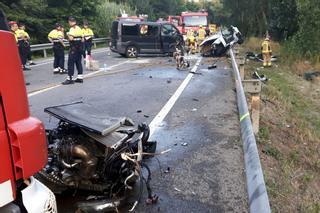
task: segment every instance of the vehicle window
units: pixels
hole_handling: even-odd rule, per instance
[[[139,30],[138,25],[134,24],[136,25],[123,25],[122,28],[122,35],[128,35],[135,36],[139,35]]]
[[[198,26],[202,25],[203,26],[207,26],[208,22],[207,24],[207,17],[205,16],[185,16],[184,19],[185,26]]]
[[[166,24],[162,26],[162,30],[161,33],[163,35],[173,35],[177,33],[177,29],[171,25],[170,24]]]
[[[156,36],[158,34],[159,28],[158,26],[154,25],[140,25],[140,34],[143,36]]]

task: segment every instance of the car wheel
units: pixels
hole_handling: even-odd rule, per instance
[[[138,49],[134,46],[129,46],[126,51],[126,56],[129,58],[136,58],[138,54]]]

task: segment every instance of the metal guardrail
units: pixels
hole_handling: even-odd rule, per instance
[[[47,51],[48,49],[52,49],[53,46],[52,43],[45,43],[43,44],[39,44],[31,45],[31,51],[43,51],[43,55],[46,59],[47,55]],[[94,38],[93,40],[93,44],[96,49],[96,44],[98,43],[102,43],[107,42],[111,39],[109,38]],[[69,46],[69,42],[64,42],[66,46]]]
[[[239,70],[233,50],[234,49],[230,49],[230,54],[236,82],[237,100],[238,107],[240,120],[241,134],[243,144],[246,173],[247,186],[249,207],[251,213],[271,213],[271,211],[267,192],[262,169],[256,142],[251,121],[246,98],[241,79]]]

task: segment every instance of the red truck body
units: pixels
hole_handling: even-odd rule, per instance
[[[28,101],[22,69],[16,41],[13,33],[4,30],[0,30],[0,116],[0,196],[0,207],[10,202],[15,199],[17,190],[16,181],[28,178],[43,168],[47,161],[47,147],[45,131],[42,123],[37,119],[30,116]],[[9,184],[11,187],[11,192],[8,186]]]
[[[199,28],[201,26],[207,29],[208,27],[208,13],[204,11],[199,11],[201,12],[183,12],[182,11],[181,16],[169,16],[167,21],[173,24],[178,23],[177,29],[178,28],[182,34],[186,34],[186,32],[190,29],[194,29],[192,30],[197,31]]]

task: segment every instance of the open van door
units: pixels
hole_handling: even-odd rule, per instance
[[[161,28],[161,35],[162,47],[163,53],[171,53],[175,52],[176,39],[177,39],[180,34],[176,27],[175,27],[171,24],[163,24]]]

